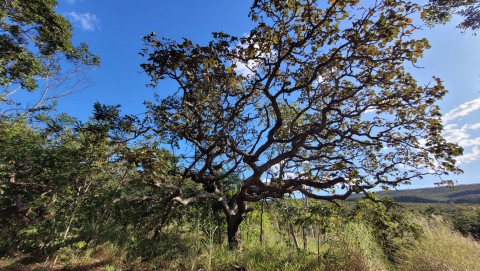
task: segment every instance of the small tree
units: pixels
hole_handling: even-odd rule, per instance
[[[228,226],[228,240],[231,247],[237,246],[239,225],[250,210],[246,203],[271,198],[283,198],[285,194],[300,193],[311,198],[331,201],[345,199],[354,192],[361,192],[377,186],[387,187],[409,182],[427,175],[440,176],[449,172],[460,173],[453,157],[462,153],[461,148],[442,139],[441,115],[436,103],[446,92],[438,78],[425,85],[418,83],[405,67],[415,64],[429,46],[426,39],[413,39],[412,34],[417,28],[410,17],[421,9],[409,2],[387,0],[368,2],[369,6],[362,6],[356,1],[329,1],[325,3],[312,0],[280,1],[274,0],[256,0],[249,15],[256,25],[249,33],[239,38],[223,33],[213,33],[214,39],[206,45],[198,45],[187,39],[179,42],[168,39],[157,39],[154,33],[144,37],[145,49],[140,53],[148,58],[142,66],[151,79],[154,87],[160,80],[170,79],[178,84],[178,90],[163,99],[147,104],[154,123],[154,130],[163,135],[172,146],[182,150],[179,160],[182,178],[173,184],[158,182],[158,186],[173,191],[171,200],[186,205],[211,197],[223,208]],[[183,193],[182,186],[187,179],[199,184],[203,187],[195,193]],[[232,175],[242,176],[232,194],[224,182]]]

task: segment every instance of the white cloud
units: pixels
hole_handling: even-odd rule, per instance
[[[469,163],[477,160],[480,156],[480,144],[475,145],[477,146],[472,147],[471,151],[467,153],[466,153],[458,158],[457,159],[458,163]]]
[[[275,61],[277,57],[277,52],[273,51],[266,53],[261,51],[259,44],[253,44],[253,48],[257,51],[255,57],[255,59],[251,59],[246,62],[238,59],[233,59],[232,62],[236,66],[234,70],[239,75],[248,78],[254,76],[257,71],[258,67],[262,65],[264,59],[268,59],[270,61]],[[248,43],[238,42],[235,46],[239,49],[245,49],[251,45]]]
[[[444,127],[445,131],[444,130],[443,136],[447,141],[457,143],[461,140],[465,139],[470,137],[469,136],[468,129],[466,125],[459,129],[455,128],[457,126],[455,125],[449,125]]]
[[[464,147],[474,147],[479,146],[480,148],[480,136],[479,138],[470,139],[470,138],[461,140],[457,143],[461,146]]]
[[[449,125],[444,125],[444,129],[446,130],[450,130],[454,129],[459,125],[455,124],[447,124]]]
[[[480,109],[480,98],[463,103],[444,115],[442,119],[445,126],[443,135],[446,140],[450,142],[456,143],[464,149],[464,154],[456,159],[459,164],[466,163],[470,163],[476,161],[480,158],[480,123],[467,123],[463,120],[463,125],[461,124],[462,120],[460,118],[468,115]]]
[[[78,0],[67,0],[65,1],[69,4],[76,4],[74,3]]]
[[[364,112],[365,114],[368,113],[372,113],[377,111],[377,107],[373,106],[369,106]]]
[[[464,154],[457,158],[458,164],[465,163],[469,163],[475,161],[480,158],[480,137],[475,136],[475,131],[480,129],[480,123],[473,124],[465,124],[460,128],[455,124],[445,125],[445,131],[443,135],[446,140],[451,142],[456,143],[464,149]]]
[[[79,25],[82,30],[91,31],[95,30],[96,29],[100,29],[99,25],[100,21],[95,14],[87,13],[78,13],[74,11],[67,13],[66,15],[72,19],[75,24]]]
[[[469,128],[467,129],[475,130],[480,129],[480,123],[475,123],[477,124],[469,125],[467,125],[465,126]]]
[[[442,119],[445,123],[451,121],[460,117],[466,116],[472,112],[480,109],[480,98],[462,104],[444,115]]]
[[[254,75],[254,74],[256,70],[257,63],[255,61],[251,60],[249,60],[248,63],[241,62],[239,61],[233,63],[236,65],[235,71],[237,74],[238,75],[248,78]]]

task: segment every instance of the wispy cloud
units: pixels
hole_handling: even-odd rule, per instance
[[[78,0],[67,0],[65,1],[69,4],[76,4],[74,3]]]
[[[445,130],[443,135],[446,140],[450,142],[456,143],[464,149],[464,154],[457,158],[458,163],[469,163],[475,161],[480,158],[480,138],[478,135],[478,130],[480,130],[480,123],[476,123],[474,124],[466,124],[459,128],[457,124],[451,124],[444,127]]]
[[[447,141],[456,143],[460,141],[461,140],[468,138],[470,136],[468,131],[469,130],[465,128],[465,126],[461,128],[457,128],[458,125],[454,124],[450,125],[445,125],[444,130],[443,136]]]
[[[470,163],[480,159],[480,123],[470,123],[462,122],[461,118],[469,115],[473,112],[480,110],[480,98],[478,98],[464,103],[458,106],[443,116],[444,130],[443,136],[447,141],[458,144],[460,146],[464,149],[464,154],[456,159],[459,164],[466,163]]]
[[[469,150],[462,155],[456,160],[460,163],[468,163],[473,162],[479,159],[480,157],[480,138],[476,138],[474,139],[470,139],[459,142],[459,145],[465,148],[469,146]]]
[[[462,104],[444,115],[443,118],[444,123],[451,121],[460,117],[466,116],[472,112],[480,109],[480,98]]]
[[[66,13],[67,17],[71,18],[72,19],[74,24],[79,25],[82,30],[91,31],[92,31],[96,29],[100,29],[100,21],[95,14],[87,13],[78,13],[74,11]]]

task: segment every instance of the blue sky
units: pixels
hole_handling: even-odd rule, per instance
[[[211,40],[211,32],[220,31],[239,36],[249,31],[252,25],[248,17],[250,1],[238,0],[181,0],[169,1],[139,0],[134,2],[125,0],[110,1],[86,0],[59,0],[58,12],[68,18],[74,26],[74,43],[86,42],[93,52],[101,57],[101,68],[88,74],[92,85],[78,93],[62,98],[59,102],[59,109],[85,121],[92,112],[93,103],[97,101],[106,104],[121,104],[125,113],[142,113],[144,100],[151,100],[155,91],[160,94],[170,92],[171,85],[163,84],[155,90],[144,86],[150,81],[139,66],[144,61],[138,53],[142,47],[141,36],[154,32],[160,37],[167,37],[175,39],[186,37],[197,43],[203,43]],[[423,68],[412,71],[420,83],[427,83],[434,75],[441,78],[449,92],[440,105],[444,114],[445,137],[465,148],[465,155],[459,158],[460,164],[465,173],[458,176],[451,176],[461,184],[480,182],[480,124],[480,35],[474,36],[469,32],[463,34],[455,27],[455,21],[444,26],[438,26],[432,29],[426,28],[417,34],[428,39],[432,47],[417,64]],[[417,181],[416,186],[432,186],[438,179],[428,179]]]

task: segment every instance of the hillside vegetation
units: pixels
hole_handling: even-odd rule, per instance
[[[435,187],[415,189],[397,190],[393,190],[378,192],[377,194],[381,199],[387,196],[393,198],[396,202],[409,203],[457,203],[480,204],[480,182],[479,184],[459,185],[452,187]],[[359,194],[350,198],[350,200],[357,200],[362,197]]]

